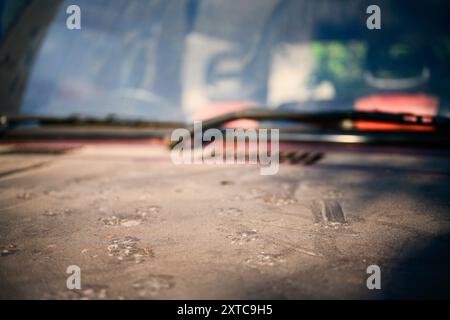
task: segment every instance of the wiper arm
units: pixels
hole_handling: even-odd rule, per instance
[[[78,126],[109,126],[132,127],[160,129],[167,129],[183,127],[186,124],[179,122],[174,122],[154,121],[134,119],[126,119],[113,116],[109,116],[104,118],[98,118],[86,116],[74,115],[66,117],[55,117],[37,116],[21,115],[19,116],[0,116],[0,126],[1,130],[8,129],[23,125],[32,124],[36,126],[71,126],[69,125]]]
[[[7,139],[77,139],[135,139],[164,138],[168,136],[172,130],[178,128],[187,126],[183,123],[141,120],[117,118],[118,117],[97,118],[81,116],[76,116],[64,117],[18,116],[6,117],[8,116],[0,116],[0,138]]]
[[[259,120],[285,120],[309,124],[313,124],[329,128],[332,125],[334,129],[344,129],[348,128],[347,121],[356,121],[360,120],[387,123],[409,125],[416,125],[429,126],[438,129],[444,129],[448,130],[450,127],[450,118],[441,116],[419,116],[411,114],[397,114],[374,112],[348,111],[332,111],[310,112],[303,112],[283,110],[271,110],[254,108],[230,113],[207,120],[202,122],[203,129],[216,128],[230,121],[242,119]]]
[[[335,111],[305,112],[286,110],[274,110],[259,108],[254,108],[225,114],[202,122],[202,130],[205,131],[212,128],[218,128],[231,121],[243,119],[247,119],[261,121],[282,120],[296,122],[304,124],[312,124],[320,128],[330,130],[334,130],[334,133],[342,134],[354,132],[354,122],[359,121],[366,121],[406,125],[418,125],[432,128],[439,132],[448,132],[450,128],[450,118],[443,116],[419,116],[411,114],[396,114],[375,112],[347,111]],[[190,126],[189,130],[191,137],[194,133],[194,128]],[[174,146],[179,142],[171,142],[170,147]]]

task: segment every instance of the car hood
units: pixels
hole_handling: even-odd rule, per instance
[[[2,298],[70,299],[87,298],[217,299],[326,298],[371,298],[449,297],[450,192],[449,187],[450,167],[447,156],[425,156],[414,153],[350,152],[341,149],[321,150],[324,158],[312,165],[282,163],[278,175],[261,176],[257,167],[246,165],[173,165],[169,150],[159,145],[94,144],[81,146],[58,154],[19,153],[7,146],[0,158],[0,245],[2,249],[0,282]],[[73,292],[66,289],[66,268],[71,265],[81,266],[84,290]],[[368,290],[366,283],[369,265],[381,266],[383,290]],[[296,147],[297,152],[317,151],[313,146]]]

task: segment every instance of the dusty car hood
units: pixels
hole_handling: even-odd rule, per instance
[[[161,146],[91,145],[60,155],[46,155],[6,153],[0,156],[0,274],[1,298],[73,299],[122,298],[178,299],[191,298],[368,298],[449,297],[450,194],[449,185],[450,169],[447,157],[409,154],[328,152],[320,162],[310,166],[282,164],[276,176],[261,176],[255,166],[173,165],[167,149]],[[335,223],[317,215],[317,205],[332,203],[341,207],[346,223]],[[74,292],[66,289],[66,267],[77,264],[82,270],[82,290]],[[382,290],[369,291],[366,286],[367,266],[377,264],[382,269]]]

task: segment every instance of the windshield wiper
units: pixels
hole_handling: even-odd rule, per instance
[[[231,121],[243,119],[262,121],[287,121],[296,123],[314,125],[315,129],[300,129],[296,130],[292,128],[280,131],[280,140],[287,140],[311,142],[366,143],[398,143],[402,142],[415,143],[425,137],[428,142],[432,141],[437,142],[444,141],[449,144],[448,134],[450,130],[450,118],[443,116],[419,116],[411,114],[396,114],[375,112],[345,111],[330,111],[310,112],[255,108],[229,113],[202,121],[202,131],[214,128],[219,128]],[[354,124],[358,121],[366,121],[384,123],[429,127],[433,132],[379,132],[373,131],[367,132],[355,130]],[[193,126],[189,128],[190,136],[194,134]],[[171,142],[170,147],[174,146],[179,142]]]
[[[20,116],[0,116],[0,138],[52,139],[56,138],[79,139],[117,139],[124,138],[128,139],[141,138],[166,137],[171,130],[185,126],[185,124],[180,122],[168,122],[121,118],[114,116],[110,116],[103,118],[99,118],[77,115],[66,117],[57,117],[31,116],[24,115]]]
[[[418,116],[410,114],[394,114],[373,112],[347,111],[330,111],[310,112],[255,108],[225,114],[202,122],[202,131],[214,128],[221,128],[225,124],[233,120],[246,119],[261,121],[284,121],[302,124],[313,125],[313,128],[295,127],[286,129],[283,125],[280,131],[280,140],[285,141],[310,142],[377,143],[405,143],[414,144],[418,142],[440,144],[438,143],[450,144],[450,118],[443,116]],[[169,137],[172,130],[180,128],[186,128],[192,137],[194,131],[193,127],[181,122],[165,122],[134,119],[127,119],[111,116],[104,118],[98,118],[76,115],[62,118],[54,117],[28,116],[0,117],[0,138],[52,139],[128,139],[165,138]],[[353,129],[356,121],[365,121],[429,127],[434,130],[428,132],[364,132]],[[171,142],[172,148],[178,142]]]
[[[102,118],[78,115],[73,115],[66,117],[55,117],[37,116],[21,115],[19,116],[0,116],[0,128],[9,128],[17,126],[31,124],[33,123],[40,126],[65,125],[90,126],[113,126],[136,127],[167,128],[177,128],[185,124],[178,122],[155,121],[123,118],[112,115]]]
[[[262,121],[265,120],[282,120],[322,126],[329,128],[333,125],[335,129],[347,129],[349,121],[368,121],[408,125],[419,125],[432,127],[436,129],[443,129],[448,130],[450,127],[450,118],[442,116],[419,116],[411,114],[396,114],[375,112],[347,111],[336,111],[304,112],[300,111],[278,110],[255,108],[229,113],[203,121],[202,125],[204,129],[215,128],[219,127],[224,124],[233,120],[246,119]]]

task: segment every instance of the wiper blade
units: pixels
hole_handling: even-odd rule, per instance
[[[262,121],[263,120],[284,120],[309,124],[313,124],[330,128],[331,126],[335,129],[344,129],[348,128],[348,121],[370,121],[396,124],[429,126],[438,129],[444,129],[448,130],[450,127],[450,118],[442,116],[419,116],[411,114],[397,114],[374,112],[348,111],[332,111],[306,112],[283,110],[275,110],[255,108],[230,113],[213,118],[202,122],[203,129],[216,128],[224,124],[233,120],[246,119]]]
[[[17,116],[0,116],[0,127],[2,130],[12,128],[23,125],[24,126],[31,124],[35,126],[71,126],[69,125],[78,126],[110,126],[133,127],[160,129],[167,129],[183,127],[186,124],[179,122],[174,122],[156,121],[120,118],[112,115],[104,118],[99,118],[87,116],[75,115],[64,117],[52,117],[40,116],[21,115]]]
[[[437,133],[445,133],[437,140],[442,141],[442,136],[446,136],[450,128],[450,118],[443,116],[419,116],[411,114],[396,114],[375,112],[347,111],[329,111],[311,112],[284,110],[275,110],[259,108],[255,108],[229,113],[202,121],[202,130],[205,131],[209,129],[222,127],[225,124],[234,120],[247,119],[261,121],[289,121],[314,125],[318,128],[310,132],[316,136],[325,132],[332,133],[333,142],[347,142],[350,140],[345,136],[341,136],[337,139],[337,135],[355,134],[359,136],[362,132],[354,130],[354,123],[358,121],[365,121],[416,126],[418,125],[432,128]],[[374,139],[363,139],[359,137],[353,140],[362,143]],[[195,133],[193,126],[188,129],[191,136]],[[174,141],[170,143],[170,147],[174,147],[178,142]],[[389,141],[392,140],[389,136],[383,140]],[[371,135],[379,135],[379,133],[372,132]],[[303,139],[304,135],[299,137],[299,141]],[[405,136],[401,136],[401,140],[405,140]],[[314,141],[310,136],[307,138]],[[324,129],[322,131],[317,129]],[[393,139],[396,141],[400,139]]]
[[[73,116],[60,118],[56,117],[26,116],[16,116],[10,117],[4,116],[0,116],[0,138],[8,140],[37,139],[49,139],[88,140],[92,139],[96,140],[113,139],[135,139],[166,138],[175,128],[185,127],[184,123],[141,120],[137,119],[126,119],[114,117],[101,118],[97,118],[81,116]]]

